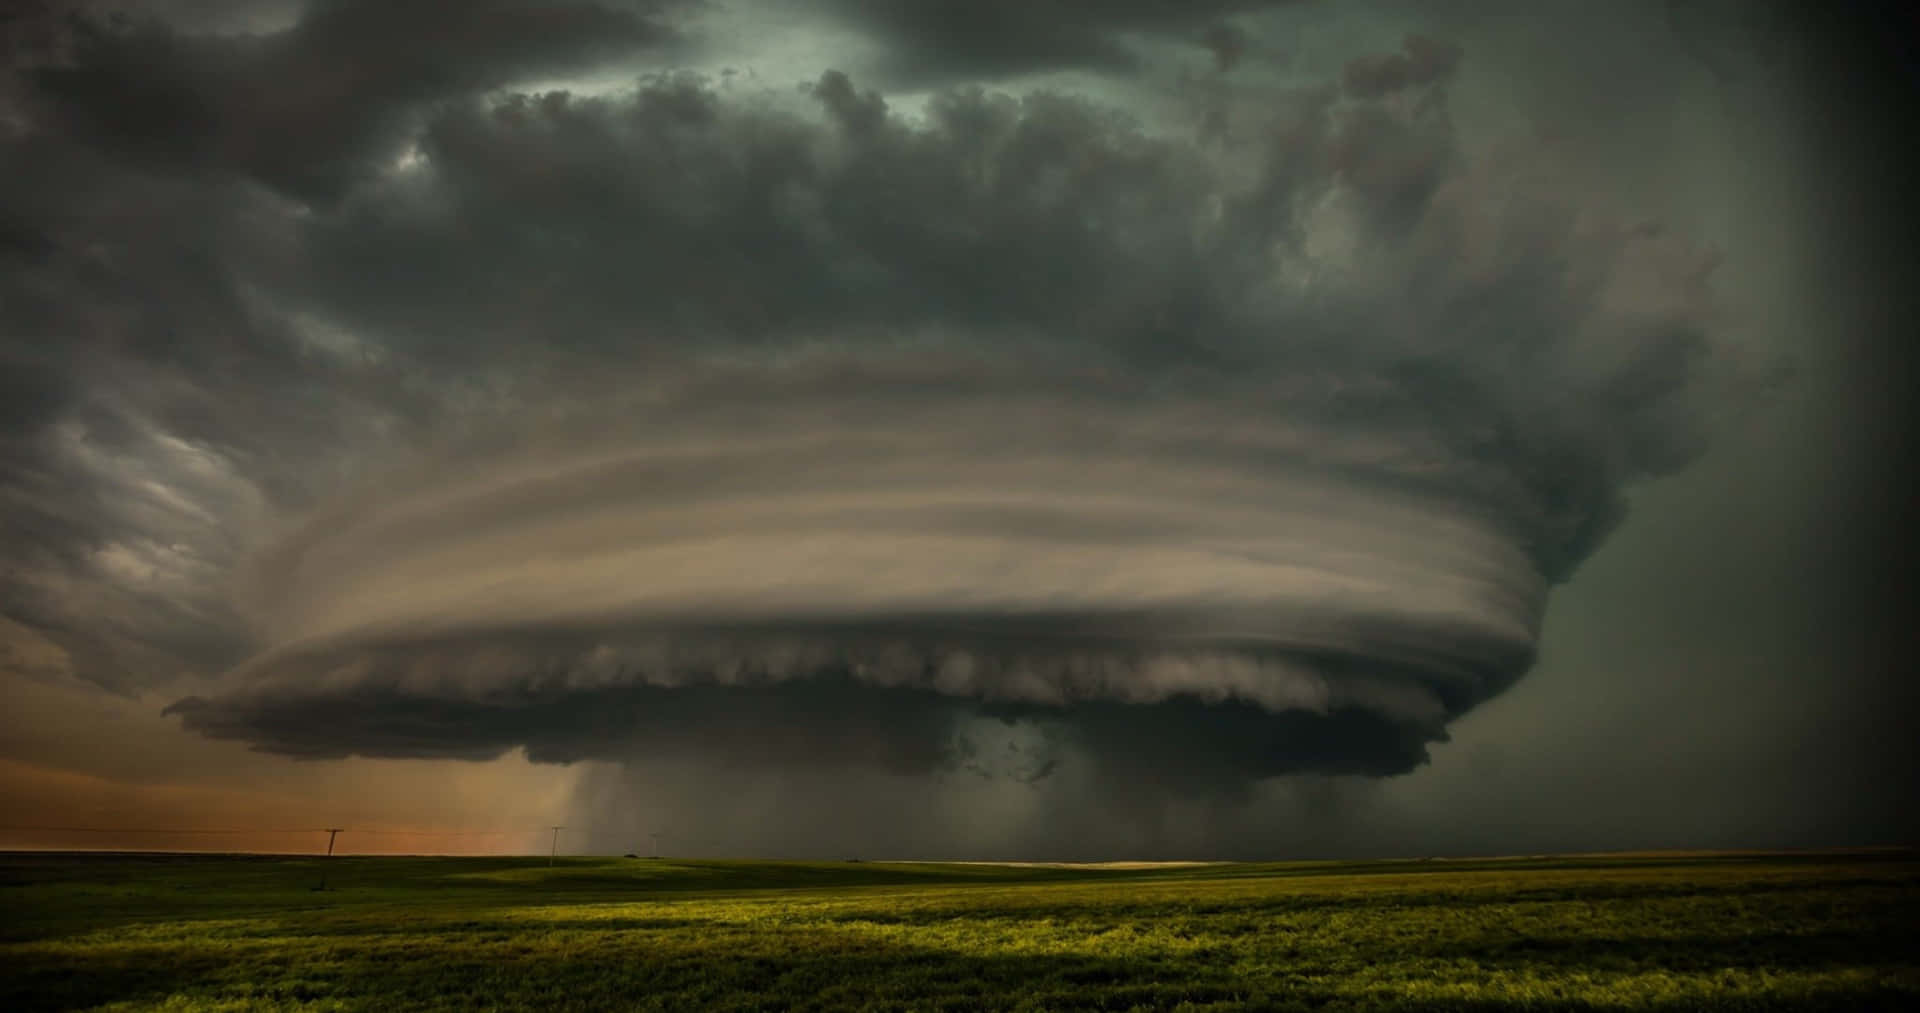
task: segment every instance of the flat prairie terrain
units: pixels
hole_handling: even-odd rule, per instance
[[[613,859],[366,858],[0,854],[0,1009],[416,1009],[1227,1010],[1920,1009],[1920,855],[1912,851],[1772,854],[1664,854],[1390,862],[1093,866]]]

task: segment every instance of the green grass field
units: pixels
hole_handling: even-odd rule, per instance
[[[895,863],[803,863],[564,858],[551,870],[544,859],[334,858],[327,891],[315,892],[321,859],[259,857],[0,855],[0,1009],[1117,1009],[1920,1009],[1920,854],[1891,851],[1844,854],[1670,855],[1411,862],[1242,864],[1124,870]]]

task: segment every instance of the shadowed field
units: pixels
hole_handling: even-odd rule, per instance
[[[0,854],[0,1009],[144,1008],[217,1009],[1369,1009],[1900,1009],[1920,1006],[1920,855],[1907,851],[1811,854],[1653,855],[1412,862],[1232,864],[1145,868],[611,859],[367,858],[331,859],[326,891],[316,891],[323,860],[281,857]]]

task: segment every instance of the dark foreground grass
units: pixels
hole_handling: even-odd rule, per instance
[[[1210,866],[1132,870],[872,863],[795,863],[588,859],[385,858],[333,858],[321,893],[319,859],[167,856],[0,855],[0,1009],[1055,1009],[1906,1009],[1920,1008],[1920,857],[1913,852]]]

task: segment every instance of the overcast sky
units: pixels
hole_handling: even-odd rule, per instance
[[[0,21],[0,683],[0,846],[311,847],[307,826],[349,826],[354,850],[530,850],[561,822],[574,848],[722,854],[996,858],[1267,857],[1892,843],[1914,838],[1915,690],[1897,642],[1908,613],[1903,224],[1911,217],[1886,138],[1914,83],[1864,4],[1845,17],[1735,0],[1647,2],[656,2],[332,0],[180,0],[129,6],[42,2]],[[227,835],[89,834],[44,827],[224,829]]]

